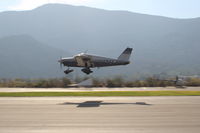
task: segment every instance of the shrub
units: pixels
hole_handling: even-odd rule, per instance
[[[124,85],[124,81],[122,77],[116,77],[112,79],[108,79],[106,82],[106,86],[109,87],[123,87]]]
[[[189,78],[186,82],[185,84],[188,86],[200,86],[200,78]]]

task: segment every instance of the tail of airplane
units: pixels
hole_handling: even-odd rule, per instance
[[[118,58],[118,60],[129,61],[130,56],[132,52],[132,48],[126,48],[123,52]]]

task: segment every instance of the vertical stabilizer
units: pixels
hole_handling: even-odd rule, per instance
[[[130,56],[132,52],[132,48],[126,48],[123,52],[118,58],[118,60],[129,61]]]

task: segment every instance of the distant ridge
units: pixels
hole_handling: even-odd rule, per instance
[[[14,35],[16,36],[11,36],[5,37],[0,39],[0,59],[1,63],[0,68],[0,78],[42,78],[55,77],[61,75],[57,61],[61,53],[61,51],[57,49],[43,44],[28,35]]]
[[[23,62],[18,64],[18,68],[10,62],[10,54],[11,49],[7,49],[8,51],[0,54],[1,58],[0,62],[4,62],[1,66],[0,75],[2,77],[52,77],[63,76],[56,63],[57,60],[60,56],[59,51],[67,51],[65,55],[73,55],[88,50],[93,53],[111,57],[118,57],[121,51],[127,46],[133,47],[135,52],[131,58],[132,64],[126,67],[104,68],[99,70],[95,70],[94,76],[121,75],[125,75],[131,77],[137,77],[141,75],[150,75],[162,73],[168,73],[173,75],[180,74],[185,75],[200,74],[200,44],[200,18],[190,19],[175,19],[157,16],[133,13],[125,11],[111,11],[85,7],[56,4],[48,4],[29,11],[7,12],[0,13],[0,38],[1,52],[4,51],[8,41],[11,41],[16,47],[25,51],[22,41],[27,43],[25,44],[32,44],[33,49],[39,49],[38,54],[32,53],[30,58],[34,59],[32,62],[28,62],[24,55],[15,54],[15,57]],[[4,41],[6,36],[9,38],[6,43]],[[41,57],[41,61],[37,67],[38,62]],[[17,51],[13,48],[13,54]],[[50,58],[47,63],[46,58]],[[14,40],[16,35],[18,39]],[[35,64],[29,66],[26,64],[31,64]],[[46,50],[46,54],[42,53]],[[29,38],[35,38],[32,40]]]

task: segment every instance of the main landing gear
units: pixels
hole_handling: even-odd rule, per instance
[[[88,67],[81,69],[81,71],[88,75],[93,72],[89,67]],[[66,74],[68,74],[74,71],[73,69],[69,69],[69,68],[63,72]]]
[[[90,71],[92,70],[89,68],[84,68],[80,70],[88,75],[94,71]]]

